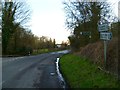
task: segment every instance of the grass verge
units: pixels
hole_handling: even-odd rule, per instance
[[[115,77],[109,74],[107,74],[104,72],[98,69],[96,65],[92,64],[88,59],[81,57],[71,54],[66,54],[68,55],[64,55],[60,60],[60,67],[64,77],[69,85],[70,85],[71,88],[117,88],[119,87],[120,89],[120,84]]]
[[[33,52],[32,55],[43,54],[43,53],[56,52],[61,50],[58,49],[40,49],[38,50]]]

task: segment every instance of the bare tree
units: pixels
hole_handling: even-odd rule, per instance
[[[78,45],[78,42],[81,42],[81,44],[85,43],[85,45],[87,41],[89,43],[90,41],[87,40],[90,40],[89,37],[89,36],[82,37],[84,36],[80,35],[80,32],[87,31],[91,32],[91,42],[93,42],[97,41],[99,38],[99,33],[97,29],[98,26],[98,22],[101,21],[99,22],[104,22],[104,20],[111,20],[111,10],[110,5],[106,2],[83,2],[79,0],[74,0],[74,2],[70,2],[70,1],[62,3],[64,4],[64,7],[66,15],[66,25],[68,29],[72,30],[73,34],[74,34],[72,38],[70,36],[69,39],[71,38],[72,40],[69,41],[74,41],[74,44],[76,40],[75,48],[76,47],[81,45]]]
[[[65,2],[63,2],[66,15],[66,24],[68,28],[73,30],[73,28],[74,28],[80,24],[86,22],[87,22],[94,18],[95,20],[96,18],[96,22],[101,19],[101,16],[103,21],[103,18],[108,19],[109,17],[109,21],[111,16],[112,18],[112,14],[109,13],[113,11],[112,10],[110,7],[110,6],[111,5],[106,2],[99,2],[101,1],[97,2],[82,2],[78,0],[73,1],[75,2],[69,2],[71,1]]]
[[[30,18],[30,12],[29,8],[27,8],[25,3],[24,2],[14,1],[9,2],[7,1],[8,2],[3,2],[2,5],[3,6],[2,9],[2,42],[3,46],[2,44],[3,48],[2,46],[3,50],[3,54],[6,54],[6,50],[8,46],[9,41],[11,37],[13,34],[14,33],[15,33],[17,28],[20,27],[24,27]]]
[[[15,17],[15,22],[19,24],[20,24],[20,25],[25,27],[28,23],[31,17],[31,12],[30,8],[27,4],[26,2],[15,0],[17,1],[13,2],[13,8],[15,8],[15,9],[14,13],[15,11],[14,19]]]

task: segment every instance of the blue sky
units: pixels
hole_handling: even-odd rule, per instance
[[[69,34],[70,36],[70,30],[69,32],[66,28],[65,30],[65,15],[63,7],[64,7],[62,3],[63,0],[29,0],[27,1],[30,6],[32,10],[31,25],[31,29],[34,34],[38,36],[47,36],[53,38],[55,38],[57,42],[57,43],[61,43],[63,41],[67,41]],[[117,3],[113,5],[114,11],[116,12],[116,16],[118,11]],[[118,0],[111,1],[113,0],[108,0],[112,2],[112,4],[116,2]]]

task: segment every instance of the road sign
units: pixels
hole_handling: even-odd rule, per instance
[[[100,35],[100,39],[107,40],[111,40],[112,38],[112,32],[101,32]]]
[[[82,32],[79,33],[82,35],[88,36],[91,35],[91,32],[89,31],[84,32],[86,31]]]
[[[108,27],[109,28],[107,23],[105,24],[98,25],[98,30],[99,32],[108,31]]]

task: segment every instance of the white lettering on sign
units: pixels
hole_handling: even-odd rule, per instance
[[[107,40],[111,40],[112,38],[112,33],[110,32],[101,32],[100,35],[100,39]]]
[[[100,32],[104,31],[108,31],[108,27],[109,28],[107,23],[105,24],[98,25],[98,31]]]

